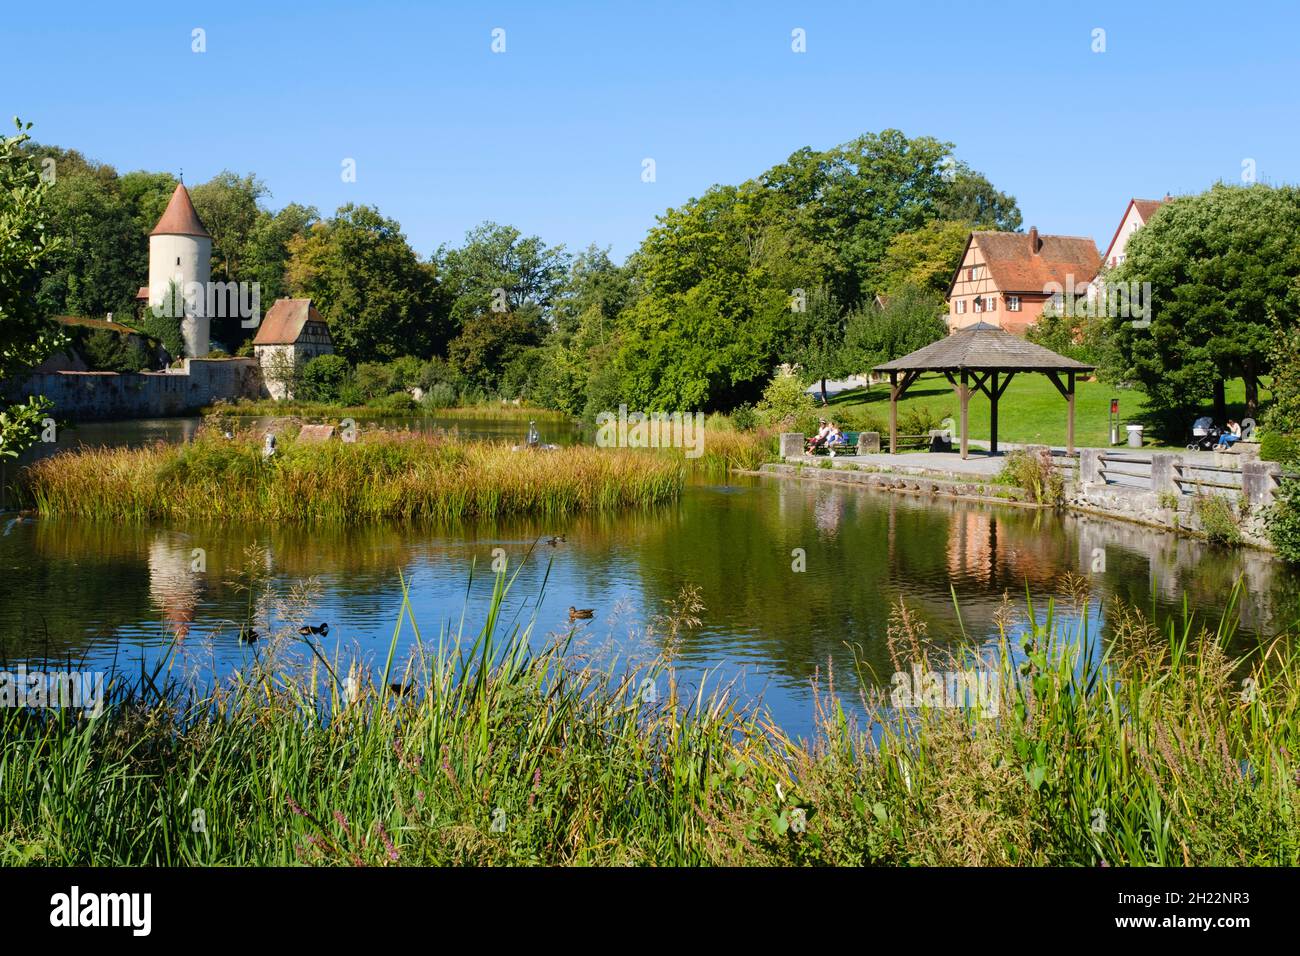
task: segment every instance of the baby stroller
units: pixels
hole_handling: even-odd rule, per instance
[[[1212,418],[1203,416],[1193,422],[1191,434],[1193,441],[1186,445],[1187,450],[1213,451],[1218,443],[1222,430],[1214,425]]]

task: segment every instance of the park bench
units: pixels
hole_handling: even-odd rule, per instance
[[[816,446],[813,451],[813,455],[828,455],[832,450],[837,454],[857,454],[860,432],[847,431],[843,432],[845,443],[829,446],[824,444]]]
[[[898,449],[932,450],[930,451],[951,450],[951,439],[944,439],[945,431],[934,428],[925,434],[907,435],[897,435]],[[844,431],[845,443],[841,445],[830,446],[820,445],[813,450],[813,455],[829,455],[832,449],[837,455],[855,455],[860,453],[860,437],[867,433],[851,431]]]

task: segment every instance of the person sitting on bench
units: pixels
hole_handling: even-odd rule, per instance
[[[1216,447],[1222,449],[1226,449],[1230,448],[1232,444],[1241,439],[1241,427],[1239,423],[1234,420],[1229,420],[1227,424],[1227,428],[1220,436]]]
[[[847,443],[847,439],[839,427],[833,423],[831,423],[829,432],[826,438],[826,444],[831,455],[834,456],[836,447],[843,448]]]
[[[812,453],[825,444],[830,433],[831,429],[831,425],[824,419],[819,419],[819,432],[807,442],[807,453]]]

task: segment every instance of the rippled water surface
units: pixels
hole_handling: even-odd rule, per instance
[[[381,667],[396,626],[404,578],[426,642],[463,616],[476,630],[490,596],[492,549],[502,548],[512,568],[523,565],[509,596],[509,619],[537,619],[536,640],[567,631],[569,606],[596,609],[593,620],[580,624],[579,646],[597,660],[622,663],[658,652],[663,637],[647,636],[647,627],[688,586],[699,589],[701,626],[680,636],[675,653],[685,680],[733,681],[742,696],[763,699],[786,729],[802,734],[811,728],[813,677],[833,675],[837,691],[855,690],[859,673],[887,684],[892,667],[884,644],[891,604],[903,597],[939,639],[989,636],[1004,593],[1022,607],[1026,591],[1040,608],[1060,592],[1067,573],[1088,574],[1096,618],[1111,594],[1161,614],[1177,612],[1183,600],[1213,625],[1235,580],[1243,580],[1239,642],[1275,634],[1295,620],[1300,581],[1262,554],[1222,551],[1136,526],[999,505],[913,498],[813,482],[744,477],[690,485],[679,503],[650,511],[543,523],[527,520],[444,528],[386,525],[340,530],[195,525],[131,526],[0,518],[0,656],[9,661],[78,658],[119,667],[158,660],[175,641],[172,674],[204,680],[227,675],[249,658],[233,623],[247,617],[247,570],[255,566],[284,597],[302,582],[313,581],[310,612],[284,609],[279,625],[328,622],[327,652],[359,656]],[[399,663],[413,650],[413,631],[407,622],[398,637]],[[204,553],[206,572],[191,571],[196,548]],[[567,539],[554,547],[538,540],[557,533]],[[1105,570],[1091,573],[1096,554],[1104,554]],[[807,570],[794,571],[798,548]],[[1106,640],[1104,622],[1090,636]]]

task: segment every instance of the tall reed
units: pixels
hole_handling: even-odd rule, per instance
[[[161,671],[115,687],[113,703],[98,719],[52,710],[0,709],[0,864],[845,864],[1295,865],[1300,859],[1300,828],[1295,817],[1296,755],[1300,750],[1300,657],[1292,640],[1279,638],[1239,660],[1229,658],[1233,599],[1213,631],[1186,616],[1160,626],[1121,604],[1108,609],[1108,645],[1087,642],[1086,595],[1068,624],[1053,608],[1000,612],[997,642],[953,659],[940,656],[912,611],[900,602],[888,633],[897,668],[987,667],[999,677],[996,695],[978,709],[891,700],[890,695],[864,694],[865,724],[833,693],[820,694],[820,729],[813,741],[793,743],[754,704],[741,705],[722,689],[686,693],[667,661],[636,671],[598,670],[574,655],[569,633],[537,646],[532,622],[505,623],[506,578],[501,574],[482,625],[421,638],[408,601],[402,604],[384,667],[371,675],[327,657],[313,638],[304,664],[288,664],[292,629],[264,643],[230,684],[201,693],[163,687]],[[404,664],[394,658],[400,630],[414,628],[418,651]]]
[[[195,441],[182,445],[157,444],[143,448],[86,448],[40,460],[19,475],[18,492],[43,515],[133,520],[182,518],[303,522],[353,522],[384,518],[449,520],[470,516],[495,517],[516,514],[562,515],[583,511],[648,506],[676,499],[684,481],[682,458],[656,457],[625,451],[575,447],[549,451],[511,451],[510,446],[408,432],[362,431],[356,443],[307,443],[283,437],[274,455],[265,460],[257,437],[247,433],[228,440],[206,429]]]

